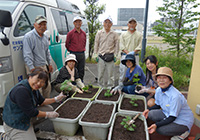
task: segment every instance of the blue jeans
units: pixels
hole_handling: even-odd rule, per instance
[[[145,96],[146,97],[150,95],[148,93],[138,94],[135,92],[135,89],[136,85],[127,85],[129,86],[124,86],[122,90],[122,92],[124,92],[128,94],[141,95]]]

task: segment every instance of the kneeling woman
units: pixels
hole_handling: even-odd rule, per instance
[[[57,96],[53,98],[48,98],[44,99],[40,93],[39,90],[40,88],[45,86],[48,82],[48,73],[42,69],[40,68],[36,68],[30,75],[29,73],[28,79],[23,80],[13,87],[9,92],[4,106],[3,115],[4,126],[5,134],[8,139],[19,140],[36,140],[36,137],[34,132],[32,119],[36,121],[36,117],[55,118],[59,116],[59,114],[58,113],[53,111],[53,107],[48,105],[57,101],[60,101],[66,96],[61,93]]]
[[[156,90],[155,97],[155,105],[152,107],[144,111],[143,114],[147,119],[147,117],[150,119],[155,122],[155,123],[151,125],[148,129],[150,134],[154,133],[156,131],[161,134],[163,135],[170,136],[174,136],[170,139],[172,140],[176,140],[178,139],[183,140],[188,136],[194,121],[194,117],[192,112],[186,101],[185,97],[173,86],[173,73],[171,69],[167,67],[160,67],[156,75],[156,80],[159,86]]]
[[[145,86],[145,80],[146,78],[144,73],[142,69],[139,65],[136,65],[135,58],[135,56],[131,54],[128,54],[125,59],[120,62],[128,68],[126,72],[125,78],[123,82],[123,87],[122,91],[129,94],[138,94],[136,93],[135,93],[135,89],[136,85],[140,84],[144,86]],[[145,96],[146,98],[149,94],[147,93],[142,93],[144,94],[139,94]]]

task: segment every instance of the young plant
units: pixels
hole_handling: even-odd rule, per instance
[[[66,93],[67,91],[67,93],[72,90],[72,87],[70,86],[71,82],[71,80],[66,80],[62,83],[61,84],[60,90],[64,92],[62,93]]]
[[[132,100],[128,102],[130,103],[135,107],[137,107],[139,105],[136,103],[137,99],[133,98],[130,99]]]
[[[107,90],[104,94],[105,97],[109,97],[113,95],[110,93],[110,89],[107,89]]]
[[[133,79],[133,83],[134,81],[135,85],[143,85],[140,83],[138,83],[140,79],[139,77],[139,73],[135,73],[137,74],[134,74]]]
[[[88,85],[82,88],[84,92],[89,93],[91,93],[91,91],[89,91],[89,88],[93,88],[93,85],[92,84],[88,84]]]
[[[136,127],[136,125],[134,124],[130,124],[129,126],[128,121],[129,123],[132,118],[129,116],[125,116],[125,118],[121,120],[123,121],[119,124],[123,125],[124,128],[129,131],[135,131],[134,127],[135,129]]]

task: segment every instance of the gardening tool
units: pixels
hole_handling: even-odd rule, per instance
[[[96,81],[98,81],[98,79],[94,73],[86,66],[84,67],[94,76]]]
[[[140,113],[139,113],[135,116],[134,117],[134,118],[128,122],[126,123],[129,125],[133,124],[135,121],[140,115]]]

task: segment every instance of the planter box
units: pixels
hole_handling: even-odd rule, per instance
[[[83,94],[82,94],[75,92],[72,96],[72,98],[81,99],[87,99],[92,101],[93,100],[94,100],[97,95],[101,90],[101,87],[95,86],[92,87],[94,88],[93,91],[95,88],[95,92],[89,93],[83,92]],[[89,90],[90,91],[91,91],[90,87]]]
[[[118,112],[131,113],[133,112],[140,113],[147,109],[146,98],[144,96],[127,94],[124,93],[121,98],[118,106]],[[132,106],[132,104],[128,102],[132,99],[130,98],[134,98],[137,99],[138,107],[136,107]],[[128,107],[124,108],[124,106],[125,105]]]
[[[104,96],[104,93],[108,90],[104,88],[98,93],[98,94],[95,99],[95,101],[108,102],[112,102],[118,104],[120,100],[122,95],[117,92],[116,94],[109,97]]]
[[[71,136],[75,135],[79,127],[79,126],[78,122],[85,109],[89,106],[90,100],[84,99],[76,99],[70,98],[68,99],[55,109],[56,112],[61,112],[60,114],[60,117],[53,119],[50,120],[53,122],[53,125],[56,133],[59,134],[64,135]],[[61,109],[63,109],[66,114],[62,116],[66,116],[66,117],[62,117],[61,115],[62,115]],[[76,112],[74,117],[70,116],[73,114],[70,111]],[[77,105],[81,105],[82,108],[78,107],[77,109]],[[74,107],[71,105],[75,104],[75,106]],[[84,104],[86,106],[83,106],[83,102]],[[68,119],[67,117],[68,116]]]
[[[124,113],[118,112],[116,113],[115,114],[109,131],[108,140],[117,140],[121,139],[126,140],[149,140],[149,136],[147,126],[146,120],[144,116],[142,114],[136,119],[134,124],[136,125],[135,131],[129,131],[127,130],[120,124],[123,118],[125,118],[125,116],[131,116],[132,119],[137,113]]]
[[[85,111],[79,121],[79,124],[82,126],[83,132],[84,135],[87,140],[106,140],[108,132],[108,130],[111,124],[112,119],[114,115],[116,107],[116,104],[112,103],[104,102],[95,101],[91,102],[89,106]]]

